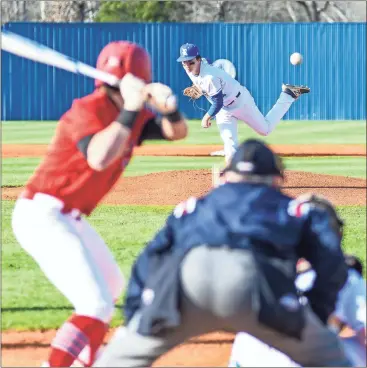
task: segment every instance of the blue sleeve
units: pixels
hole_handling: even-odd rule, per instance
[[[126,291],[124,309],[125,325],[129,322],[135,313],[140,307],[142,293],[145,287],[146,281],[148,277],[150,256],[158,252],[163,252],[170,249],[172,242],[172,230],[170,224],[172,215],[170,216],[165,225],[146,246],[134,263]]]
[[[313,288],[305,294],[308,298],[312,308],[322,321],[326,322],[330,314],[334,311],[338,294],[346,282],[348,275],[348,269],[345,262],[341,245],[341,236],[337,230],[333,228],[331,220],[327,212],[319,209],[311,209],[304,233],[300,250],[300,257],[303,257],[310,262],[317,275]]]
[[[215,116],[221,109],[223,106],[223,93],[221,90],[219,93],[215,95],[210,97],[213,102],[210,108],[207,113],[211,116]]]
[[[125,324],[127,325],[136,312],[140,308],[141,297],[145,284],[148,274],[148,259],[147,254],[144,250],[138,257],[133,265],[129,281],[127,286],[123,308],[124,312],[124,316]]]

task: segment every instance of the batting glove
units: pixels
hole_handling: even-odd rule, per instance
[[[147,102],[154,108],[163,114],[168,114],[176,110],[177,110],[177,101],[176,97],[173,93],[172,89],[166,85],[161,83],[150,83],[144,88],[144,92]]]
[[[128,72],[121,80],[119,86],[120,92],[124,100],[124,109],[130,111],[137,111],[141,110],[144,103],[144,97],[143,90],[145,86],[145,82],[142,80],[136,77],[132,74]]]

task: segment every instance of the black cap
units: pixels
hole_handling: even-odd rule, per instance
[[[284,173],[284,168],[281,159],[262,141],[255,139],[248,139],[241,144],[233,156],[231,161],[225,169],[224,172],[233,171],[239,174],[246,175],[250,174],[262,176],[279,176],[283,177]]]

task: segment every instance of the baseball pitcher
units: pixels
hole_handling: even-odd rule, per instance
[[[215,117],[216,121],[224,146],[225,159],[227,163],[238,146],[237,119],[243,121],[259,134],[265,136],[271,133],[295,101],[303,94],[310,92],[310,88],[303,86],[296,86],[287,84],[283,84],[281,93],[276,103],[264,118],[249,91],[221,68],[202,61],[198,48],[195,44],[186,43],[180,47],[180,56],[177,61],[183,63],[181,64],[194,85],[185,89],[184,94],[192,98],[196,99],[204,95],[212,105],[202,119],[201,126],[208,129],[211,125],[211,120]]]
[[[184,138],[187,133],[186,123],[172,102],[174,98],[170,87],[157,83],[151,83],[151,66],[150,57],[146,50],[133,43],[120,41],[108,44],[101,52],[97,61],[97,68],[122,78],[116,89],[96,80],[96,90],[83,98],[74,100],[71,108],[60,119],[55,134],[44,158],[27,183],[15,206],[12,216],[12,226],[16,238],[25,251],[33,257],[49,280],[74,306],[75,312],[58,331],[51,345],[51,350],[45,366],[56,367],[69,367],[79,357],[87,367],[92,365],[102,343],[114,311],[114,304],[123,290],[124,280],[116,261],[103,240],[82,215],[90,215],[104,196],[108,193],[119,178],[132,157],[134,147],[146,139],[156,138],[173,140]],[[159,118],[144,106],[147,101],[164,116]]]
[[[336,213],[325,204],[311,205],[306,199],[302,201],[293,200],[279,190],[283,175],[283,168],[279,158],[262,142],[252,139],[241,144],[224,172],[222,184],[200,199],[191,198],[177,206],[167,220],[165,225],[141,253],[134,264],[125,299],[125,315],[126,327],[119,328],[95,366],[100,367],[141,367],[150,366],[154,360],[172,348],[192,337],[219,330],[244,331],[273,346],[294,360],[306,366],[350,366],[337,337],[325,324],[330,314],[334,310],[337,295],[347,278],[347,269],[341,248],[340,223]],[[305,257],[312,265],[318,276],[314,286],[307,296],[312,308],[300,304],[295,286],[296,262],[301,257]]]

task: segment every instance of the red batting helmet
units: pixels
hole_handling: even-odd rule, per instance
[[[126,41],[116,41],[108,44],[103,48],[98,57],[97,62],[97,69],[101,70],[114,75],[120,79],[126,74],[130,73],[144,80],[148,83],[151,82],[151,62],[150,57],[147,51],[137,44]],[[103,85],[103,82],[96,80],[94,85],[97,87]]]

